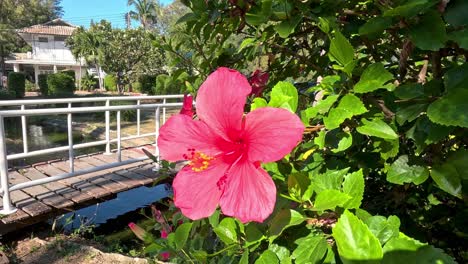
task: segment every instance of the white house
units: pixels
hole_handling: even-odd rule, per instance
[[[65,44],[66,38],[70,36],[77,27],[66,22],[60,19],[56,19],[49,22],[42,24],[24,28],[17,31],[20,36],[32,47],[32,51],[25,54],[17,54],[15,59],[6,61],[7,64],[12,64],[14,72],[33,72],[36,85],[38,87],[38,75],[45,73],[54,73],[65,70],[71,70],[75,71],[76,80],[80,80],[82,73],[87,69],[84,61],[75,59],[70,50]]]

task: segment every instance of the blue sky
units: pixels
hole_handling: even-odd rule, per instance
[[[110,21],[114,27],[125,27],[124,13],[128,12],[129,8],[127,5],[127,0],[62,0],[62,4],[64,12],[63,19],[75,25],[79,25],[88,27],[92,18],[96,22],[104,19]],[[172,0],[161,0],[160,3],[167,4],[172,2]],[[132,21],[133,25],[136,25],[137,21]]]

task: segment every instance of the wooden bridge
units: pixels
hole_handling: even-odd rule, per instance
[[[27,100],[0,102],[0,106],[21,106],[20,110],[6,110],[0,111],[0,159],[1,187],[0,196],[2,200],[0,227],[0,235],[28,225],[43,221],[57,215],[61,214],[113,198],[120,192],[146,185],[151,185],[158,177],[157,169],[159,165],[147,157],[143,151],[144,148],[157,156],[158,152],[156,141],[159,134],[159,127],[166,119],[166,108],[181,108],[182,102],[175,102],[167,103],[167,99],[173,100],[183,98],[182,94],[170,96],[134,97],[87,98],[36,100]],[[49,115],[51,114],[65,114],[68,118],[68,129],[69,145],[65,146],[32,151],[28,151],[28,141],[26,117],[34,115]],[[105,124],[106,128],[105,139],[79,144],[74,144],[72,138],[72,113],[105,112],[106,119]],[[21,117],[23,133],[23,153],[8,154],[5,139],[4,119],[10,117]],[[9,161],[47,154],[62,151],[68,151],[68,159],[64,159],[41,162],[18,168],[12,167]],[[137,109],[136,135],[121,137],[120,110]],[[143,134],[140,128],[140,110],[155,110],[154,132]],[[75,157],[76,150],[105,144],[106,151],[99,153],[91,153]],[[26,109],[25,105],[44,105],[57,103],[68,103],[68,108],[43,108],[31,110]],[[131,146],[123,147],[121,142],[151,137],[150,144]],[[112,140],[110,130],[110,114],[113,110],[117,112],[116,137]],[[76,107],[72,104],[83,102],[105,102],[103,106],[83,107]],[[135,105],[123,105],[112,106],[112,101],[136,101]],[[111,143],[116,144],[118,148],[111,150]]]

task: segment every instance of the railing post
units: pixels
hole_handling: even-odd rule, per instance
[[[121,110],[117,111],[117,154],[118,162],[120,162],[122,161],[121,150],[121,115]]]
[[[0,116],[0,180],[1,186],[3,193],[3,208],[0,212],[0,214],[6,215],[14,213],[17,209],[11,204],[9,188],[8,175],[8,165],[6,149],[6,144],[4,124],[4,120],[3,116]]]
[[[160,161],[159,154],[158,141],[160,125],[160,107],[158,106],[155,111],[155,155],[156,157],[158,162]]]
[[[68,112],[67,117],[68,136],[69,154],[69,161],[70,171],[68,172],[73,173],[74,171],[74,159],[73,140],[72,120],[72,114]],[[72,103],[69,103],[68,106],[69,109],[73,108],[72,107]]]
[[[106,146],[106,150],[105,154],[108,155],[112,154],[111,153],[110,144],[110,111],[106,111],[105,114],[105,126],[106,126],[105,130]],[[106,107],[109,107],[110,105],[110,100],[106,100]]]
[[[167,98],[163,99],[163,125],[166,121],[166,105],[165,107],[166,103],[166,99]]]
[[[27,129],[26,116],[22,115],[24,116],[21,116],[22,132],[23,150],[24,153],[28,153],[28,146]],[[25,105],[21,105],[21,110],[25,110]]]
[[[141,112],[140,109],[137,109],[137,135],[140,136],[140,112]],[[140,100],[137,100],[137,104],[138,106],[142,103],[141,102]]]

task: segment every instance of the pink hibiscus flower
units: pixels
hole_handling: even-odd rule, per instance
[[[194,220],[210,216],[219,205],[224,215],[236,217],[244,223],[251,221],[263,222],[273,211],[276,199],[276,187],[269,174],[260,166],[261,162],[273,162],[282,158],[292,150],[301,139],[305,127],[298,117],[287,110],[267,107],[257,109],[244,116],[244,107],[246,100],[252,89],[246,77],[234,70],[226,68],[219,68],[202,84],[198,92],[196,109],[199,120],[195,120],[184,114],[173,115],[161,128],[158,144],[162,158],[171,161],[188,160],[189,162],[176,176],[173,183],[175,205],[180,208],[184,215]]]

